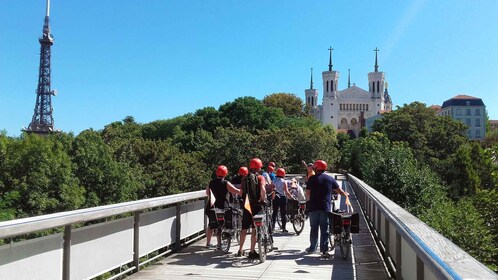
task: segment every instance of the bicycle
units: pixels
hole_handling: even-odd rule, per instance
[[[346,213],[340,210],[338,210],[330,213],[329,220],[329,242],[330,250],[333,250],[337,245],[339,246],[342,258],[345,260],[349,257],[350,253],[351,245],[351,223],[353,215],[358,213]]]
[[[286,215],[287,219],[293,226],[296,235],[300,235],[303,231],[306,218],[305,212],[306,206],[306,201],[288,200],[287,203],[287,211]],[[282,228],[281,216],[278,212],[276,221],[280,228]]]
[[[268,207],[265,205],[263,205],[264,211],[254,216],[253,217],[253,221],[255,226],[259,257],[260,262],[262,263],[266,261],[267,253],[273,250],[273,237],[271,233],[271,227],[270,223]]]
[[[240,217],[242,212],[234,207],[230,206],[224,209],[214,208],[217,224],[218,222],[218,227],[215,231],[217,236],[221,235],[221,244],[220,249],[225,253],[229,252],[232,240],[234,236],[238,243],[240,239],[241,218]]]

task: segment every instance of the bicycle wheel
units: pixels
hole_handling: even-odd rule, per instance
[[[292,221],[293,227],[296,234],[297,235],[298,235],[303,231],[304,227],[304,217],[303,217],[299,214],[297,215],[296,215]]]
[[[224,253],[228,253],[230,249],[231,241],[231,234],[229,230],[224,229],[222,230],[221,239],[221,249]]]
[[[264,229],[261,225],[257,230],[257,239],[258,247],[259,259],[261,263],[265,262],[266,258],[266,247],[267,249],[266,241],[267,237],[266,239],[264,232]]]
[[[339,244],[342,258],[345,260],[349,257],[350,249],[351,245],[349,241],[347,239],[345,234],[344,233],[341,237]]]

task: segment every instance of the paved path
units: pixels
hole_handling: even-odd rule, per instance
[[[362,214],[360,212],[360,233],[352,236],[352,255],[346,260],[342,259],[338,248],[333,252],[334,257],[330,259],[321,258],[319,254],[305,254],[304,249],[309,246],[309,220],[306,221],[305,229],[301,235],[297,236],[292,232],[292,226],[288,225],[289,233],[275,233],[274,237],[276,250],[268,254],[266,262],[261,263],[257,260],[251,260],[246,257],[235,257],[238,248],[238,244],[233,245],[230,253],[225,254],[204,248],[205,240],[201,240],[166,258],[126,278],[131,280],[182,279],[287,279],[389,279],[383,262]],[[351,201],[355,210],[359,212],[359,206],[351,189],[342,180],[338,182],[351,193]],[[245,248],[249,248],[249,237],[246,241]]]

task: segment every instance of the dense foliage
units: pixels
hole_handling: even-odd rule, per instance
[[[14,139],[0,133],[0,219],[5,220],[166,195],[182,192],[204,189],[218,164],[228,165],[231,177],[241,166],[247,165],[251,158],[259,157],[265,162],[274,161],[280,166],[287,168],[287,172],[302,172],[300,164],[301,160],[311,161],[320,157],[332,163],[337,161],[338,154],[335,130],[325,127],[312,118],[288,109],[283,111],[278,102],[268,106],[253,97],[242,97],[222,105],[217,109],[209,107],[168,120],[160,120],[145,124],[139,124],[130,116],[106,126],[101,131],[86,130],[77,135],[62,133],[43,137],[28,133]],[[294,109],[303,110],[302,102],[296,102],[297,97],[291,94],[276,94],[277,100],[294,100]],[[269,95],[266,100],[276,99]]]

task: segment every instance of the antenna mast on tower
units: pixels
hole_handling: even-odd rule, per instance
[[[40,46],[40,58],[39,71],[38,84],[36,92],[37,97],[32,120],[28,127],[25,131],[40,134],[47,134],[54,131],[54,122],[52,114],[53,110],[51,100],[52,95],[56,94],[51,88],[51,47],[54,42],[54,40],[50,31],[49,21],[50,7],[50,0],[47,0],[46,15],[44,20],[43,33],[39,40]]]

